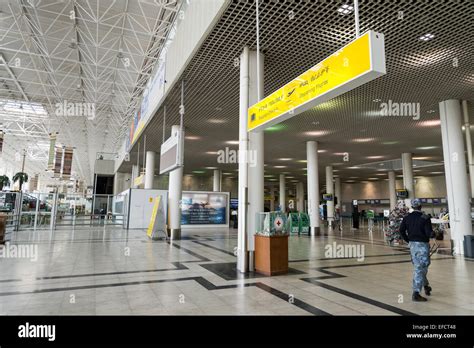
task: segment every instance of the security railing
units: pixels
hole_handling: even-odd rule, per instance
[[[6,227],[7,233],[22,230],[32,230],[65,228],[72,227],[74,228],[96,226],[111,225],[123,226],[123,212],[115,202],[119,196],[107,195],[90,195],[59,193],[36,193],[14,192],[0,192],[0,212],[7,215]]]

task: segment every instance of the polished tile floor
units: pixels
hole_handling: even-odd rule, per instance
[[[150,241],[142,230],[127,231],[117,227],[96,227],[68,230],[18,232],[10,237],[10,247],[22,245],[38,249],[37,261],[23,258],[0,258],[0,315],[417,315],[474,315],[474,262],[463,258],[435,254],[428,275],[434,291],[427,303],[412,303],[411,298],[411,283],[412,265],[405,246],[392,248],[384,244],[381,229],[377,227],[372,234],[363,229],[356,231],[344,226],[343,231],[328,231],[324,237],[291,236],[289,240],[290,273],[284,276],[266,277],[256,274],[241,275],[236,272],[234,250],[237,244],[236,229],[208,230],[196,229],[183,231],[183,239],[175,242]],[[337,246],[363,247],[365,259],[329,257],[326,252],[335,242]]]

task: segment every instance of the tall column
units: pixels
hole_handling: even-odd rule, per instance
[[[181,202],[182,194],[183,172],[183,167],[179,167],[169,173],[169,195],[168,199],[169,223],[168,225],[170,237],[173,240],[177,240],[181,239]],[[173,125],[171,130],[172,134],[180,131],[180,125]],[[181,141],[184,140],[182,136]]]
[[[147,189],[152,189],[153,187],[154,178],[155,166],[155,159],[156,153],[153,151],[147,151],[146,154],[146,158],[145,177],[145,181],[144,188]]]
[[[303,212],[305,211],[304,206],[304,193],[305,195],[304,188],[304,183],[302,182],[298,182],[297,185],[297,208],[298,212]]]
[[[124,173],[118,172],[116,172],[114,176],[114,187],[113,191],[114,195],[116,195],[122,192],[123,190],[125,178],[124,177]]]
[[[139,168],[138,164],[134,164],[132,165],[131,182],[130,187],[133,188],[135,188],[135,184],[134,183],[136,178],[138,178],[139,174]]]
[[[249,51],[248,47],[244,47],[243,51],[240,57],[240,94],[239,117],[239,151],[238,194],[238,234],[237,257],[237,270],[240,272],[247,272],[248,270],[247,220],[248,216],[248,168],[247,161],[248,147],[247,114],[249,106]]]
[[[444,162],[447,192],[451,233],[451,237],[453,240],[455,254],[464,254],[463,243],[464,235],[472,235],[472,231],[469,199],[468,194],[468,180],[466,170],[466,164],[461,123],[461,108],[459,100],[450,100],[439,102]]]
[[[396,176],[394,171],[390,171],[388,172],[388,176],[389,182],[388,180],[389,188],[390,207],[390,211],[391,210],[395,209],[397,204],[396,189]]]
[[[248,177],[251,178],[248,182],[249,202],[248,211],[249,213],[247,222],[248,226],[249,267],[250,272],[254,270],[254,235],[256,231],[256,214],[264,211],[264,131],[249,132],[249,151],[255,161],[254,163],[249,163]],[[257,51],[249,51],[249,106],[258,102],[258,95],[263,97],[264,79],[264,56],[260,53],[259,61],[260,65],[259,71],[260,75],[257,81]]]
[[[280,209],[282,212],[286,212],[286,187],[285,176],[284,174],[280,174],[279,179],[279,201]]]
[[[333,173],[333,167],[331,166],[326,166],[326,193],[335,195],[334,194]],[[334,218],[334,199],[330,201],[327,201],[327,214],[328,222],[329,226],[332,226]]]
[[[413,168],[412,153],[402,153],[402,161],[403,177],[403,181],[404,187],[408,192],[408,198],[410,201],[415,198],[415,190],[413,174]],[[411,207],[411,201],[410,203],[409,201],[407,205]]]
[[[468,167],[470,183],[471,194],[471,198],[474,198],[474,165],[473,158],[472,143],[471,138],[470,125],[468,109],[468,105],[466,100],[462,100],[462,105],[464,121],[465,131],[466,142],[466,146],[468,158]]]
[[[217,169],[215,169],[213,173],[213,191],[215,192],[219,192],[221,191],[222,181],[222,174],[221,170]]]
[[[275,192],[273,183],[270,187],[270,211],[275,211]]]
[[[310,219],[310,234],[313,236],[319,233],[320,226],[319,217],[319,184],[318,161],[318,153],[317,149],[318,145],[316,141],[308,141],[306,145],[307,149],[307,181],[308,203],[308,212]]]
[[[341,181],[339,177],[337,177],[334,179],[335,193],[335,197],[337,197],[337,198],[338,204],[337,202],[336,208],[340,208],[341,207],[342,199],[341,185]]]

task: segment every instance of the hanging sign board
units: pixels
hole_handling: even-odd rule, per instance
[[[179,167],[183,167],[184,148],[183,150],[184,136],[184,132],[179,130],[172,133],[171,137],[166,140],[161,146],[160,157],[160,174],[164,174],[173,170]]]
[[[288,119],[364,84],[386,73],[385,62],[384,35],[372,31],[368,31],[316,65],[248,109],[248,131],[259,131]]]
[[[73,157],[73,147],[65,147],[64,149],[63,162],[62,179],[67,180],[69,180],[71,173]]]
[[[49,150],[48,163],[47,170],[52,171],[55,169],[55,148],[57,133],[51,133],[50,136],[50,143]]]

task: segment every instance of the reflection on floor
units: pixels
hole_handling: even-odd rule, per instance
[[[183,240],[171,243],[149,240],[143,231],[128,231],[115,227],[96,227],[89,229],[19,232],[11,236],[9,258],[0,258],[0,315],[100,315],[104,314],[129,315],[255,315],[401,315],[474,314],[474,303],[472,292],[474,285],[474,262],[460,257],[433,255],[429,273],[433,292],[427,303],[412,303],[411,298],[411,260],[405,246],[392,248],[384,244],[381,229],[377,227],[372,234],[363,229],[356,231],[346,227],[341,231],[329,231],[325,237],[291,236],[289,241],[290,273],[284,276],[266,277],[255,273],[244,276],[236,272],[234,251],[237,244],[236,230],[190,230],[183,232]],[[364,259],[329,257],[326,251],[335,244],[364,251]],[[18,252],[20,246],[32,252],[37,248],[37,261],[12,257],[14,249]]]

